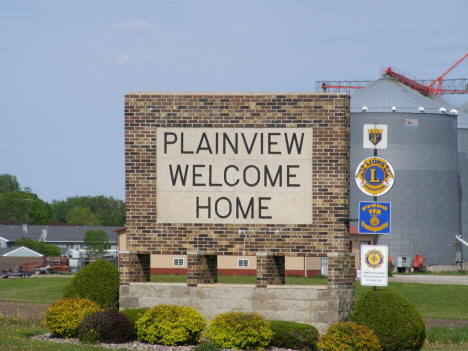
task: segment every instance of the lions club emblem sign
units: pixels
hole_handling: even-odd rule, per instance
[[[363,160],[358,166],[355,173],[355,177],[356,183],[360,190],[366,194],[372,196],[377,196],[382,195],[389,191],[393,185],[395,177],[394,171],[390,163],[385,159],[377,157],[370,157]]]

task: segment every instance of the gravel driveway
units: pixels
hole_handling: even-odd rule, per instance
[[[443,284],[464,285],[468,285],[468,275],[440,275],[418,274],[408,274],[406,275],[395,275],[389,278],[390,283],[391,282],[419,283],[428,284]]]

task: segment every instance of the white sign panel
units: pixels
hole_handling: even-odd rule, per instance
[[[363,135],[363,148],[378,149],[387,149],[387,138],[388,140],[387,125],[385,124],[364,124]]]
[[[312,128],[157,128],[157,172],[156,176],[157,223],[197,223],[308,224],[312,223]]]
[[[362,245],[360,249],[361,253],[361,285],[366,286],[388,286],[388,246],[376,245]]]

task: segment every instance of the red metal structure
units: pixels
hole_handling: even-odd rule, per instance
[[[431,95],[431,88],[420,83],[415,80],[409,78],[392,70],[391,66],[387,68],[384,73],[384,74],[396,79],[397,80],[409,87],[417,91],[426,96]]]
[[[467,53],[451,66],[441,75],[437,78],[431,81],[427,80],[417,80],[409,78],[405,75],[397,72],[389,66],[385,69],[384,74],[389,76],[395,79],[426,96],[446,94],[468,94],[468,79],[464,78],[458,79],[444,79],[444,77],[465,59],[468,57],[468,53]],[[349,92],[354,89],[361,89],[372,83],[372,81],[318,81],[316,84],[316,90],[343,92]]]
[[[468,57],[468,53],[465,54],[465,55],[456,62],[449,68],[440,76],[430,83],[429,86],[433,95],[439,95],[442,93],[444,93],[444,89],[442,89],[443,81],[444,76],[445,76],[466,58]],[[468,86],[465,86],[465,90],[461,93],[468,93]],[[453,93],[460,93],[458,92],[450,92]]]

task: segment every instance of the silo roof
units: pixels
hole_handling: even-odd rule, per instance
[[[439,101],[433,100],[419,93],[405,85],[390,77],[385,76],[368,86],[360,90],[352,95],[351,100],[351,113],[362,112],[365,105],[367,108],[367,112],[392,112],[392,107],[396,107],[396,112],[413,113],[419,113],[418,108],[423,107],[425,113],[443,114],[438,110],[443,107],[449,110],[449,104],[444,104]]]
[[[430,98],[435,101],[442,105],[448,109],[456,109],[458,113],[457,118],[457,128],[462,128],[467,129],[468,127],[468,102],[458,107],[453,104],[446,101],[442,98],[439,96],[431,96]]]

